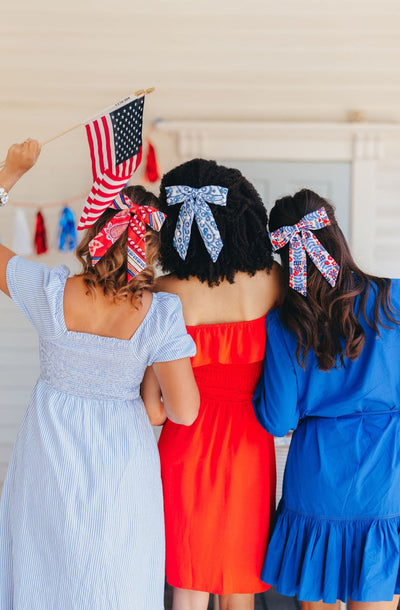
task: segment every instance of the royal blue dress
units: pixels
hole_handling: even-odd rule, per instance
[[[381,327],[379,337],[360,316],[360,321],[366,333],[366,344],[359,358],[354,361],[346,360],[344,366],[325,372],[319,370],[314,352],[310,350],[305,370],[296,361],[296,338],[282,325],[279,308],[268,314],[265,366],[254,397],[254,407],[260,423],[275,436],[284,436],[290,429],[294,430],[285,471],[282,496],[261,577],[284,595],[297,595],[300,600],[333,603],[337,600],[372,601],[389,601],[400,591],[400,325],[390,329]],[[393,280],[391,294],[392,304],[400,311],[400,280]],[[367,304],[367,311],[371,317],[375,298],[371,289]]]
[[[186,332],[179,297],[164,293],[155,294],[146,316],[129,341],[66,330],[63,312],[64,289],[69,270],[62,265],[53,269],[14,256],[7,266],[7,283],[12,298],[39,333],[41,373],[35,387],[12,453],[0,503],[0,610],[159,610],[163,609],[164,575],[164,519],[159,457],[156,441],[139,392],[145,368],[152,363],[172,360],[195,355],[195,344]]]

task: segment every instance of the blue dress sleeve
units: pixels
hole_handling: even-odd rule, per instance
[[[157,296],[160,315],[162,322],[162,326],[157,347],[151,355],[149,364],[156,362],[166,362],[196,355],[196,347],[194,341],[187,332],[183,316],[181,302],[178,296],[167,293],[158,293]]]
[[[64,266],[59,266],[53,269],[38,263],[26,260],[18,256],[14,256],[8,262],[6,275],[7,285],[12,299],[28,320],[36,329],[41,336],[52,337],[59,335],[63,332],[63,293],[66,280],[69,274],[69,269]]]
[[[299,419],[297,382],[296,373],[285,337],[285,332],[280,322],[278,310],[275,310],[268,315],[266,320],[267,336],[266,350],[263,373],[256,388],[253,404],[257,418],[261,425],[274,436],[284,436],[288,431],[297,427]]]

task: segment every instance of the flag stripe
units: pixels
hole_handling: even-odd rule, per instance
[[[92,225],[127,183],[141,162],[142,154],[142,136],[141,132],[144,98],[140,96],[125,100],[113,106],[110,112],[95,117],[85,124],[92,164],[93,185],[86,202],[78,228],[82,229]]]
[[[93,125],[96,141],[96,175],[94,178],[98,175],[104,172],[105,167],[104,163],[103,154],[102,142],[103,142],[102,134],[100,130],[100,126],[98,121],[94,121]]]
[[[113,199],[117,196],[128,181],[129,177],[123,177],[119,179],[109,175],[106,175],[102,177],[101,181],[96,180],[90,192],[78,226],[79,230],[91,226],[101,215]]]
[[[92,171],[93,179],[95,179],[97,172],[96,166],[95,149],[92,133],[92,124],[88,124],[84,127],[86,127],[86,131],[89,145],[91,159],[92,167]]]
[[[111,152],[111,142],[112,126],[110,126],[108,122],[107,117],[101,117],[101,126],[103,130],[103,145],[104,155],[106,159],[106,167],[110,169],[115,169],[114,167],[113,160]]]

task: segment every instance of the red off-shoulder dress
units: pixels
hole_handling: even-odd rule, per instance
[[[197,353],[192,362],[201,397],[200,413],[194,424],[188,427],[167,421],[160,436],[159,445],[164,493],[166,528],[166,571],[168,584],[176,587],[221,594],[262,592],[269,587],[260,578],[275,506],[275,457],[273,439],[259,424],[253,411],[252,400],[255,387],[262,370],[266,337],[264,317],[250,321],[186,327],[197,345]]]

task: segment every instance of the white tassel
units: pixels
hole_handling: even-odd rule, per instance
[[[25,256],[29,255],[33,253],[32,238],[29,228],[25,213],[22,209],[17,207],[15,210],[14,221],[13,250],[20,255]]]

